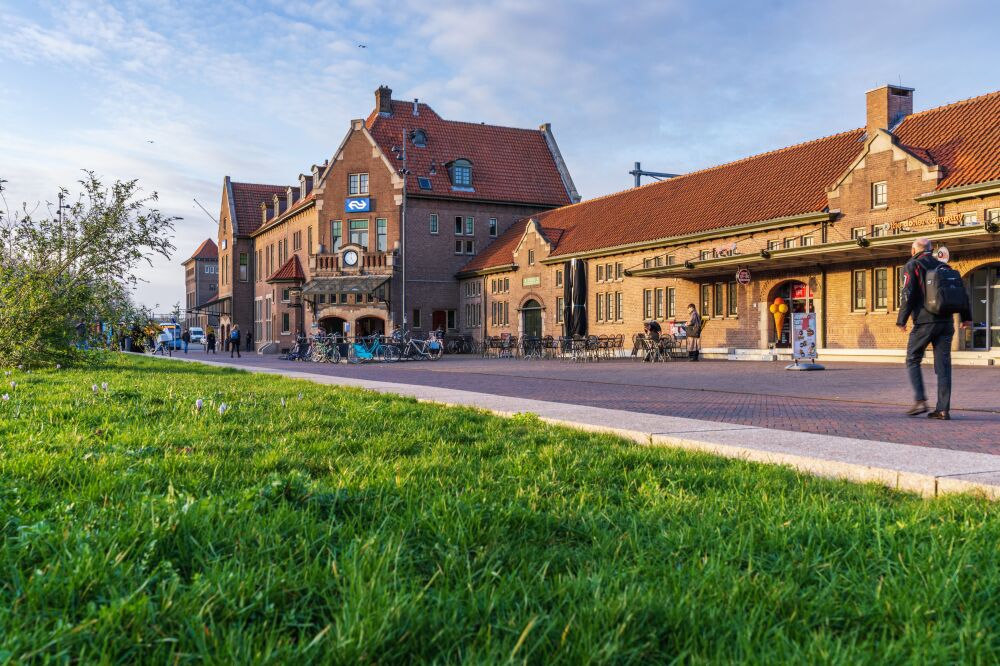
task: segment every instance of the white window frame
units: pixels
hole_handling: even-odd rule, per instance
[[[871,209],[877,209],[886,207],[888,203],[888,192],[887,181],[881,181],[877,182],[873,182],[871,186]]]
[[[429,220],[429,230],[431,235],[439,235],[439,218],[437,213],[431,213]]]
[[[489,218],[489,236],[495,238],[498,234],[498,218]]]

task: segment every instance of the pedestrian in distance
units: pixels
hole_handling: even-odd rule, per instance
[[[695,362],[699,361],[700,351],[700,338],[702,326],[702,318],[693,303],[688,303],[688,310],[689,319],[686,326],[687,340],[689,359]]]
[[[950,420],[951,377],[951,347],[955,332],[954,315],[958,313],[963,330],[971,325],[972,315],[967,293],[960,274],[933,256],[931,240],[922,237],[911,244],[911,259],[904,268],[900,307],[896,324],[905,333],[908,321],[913,323],[907,344],[906,365],[915,400],[914,404],[906,413],[912,417],[929,412],[921,368],[921,363],[928,345],[933,346],[934,368],[937,379],[937,399],[934,411],[927,414],[929,419]]]
[[[238,325],[234,325],[230,333],[229,339],[230,351],[230,356],[232,359],[234,352],[237,358],[241,358],[240,353],[240,345],[241,339],[239,327]]]
[[[185,329],[182,334],[181,338],[183,345],[183,350],[186,355],[188,352],[189,345],[191,338],[190,331],[187,329]]]
[[[246,351],[252,351],[253,337],[253,331],[248,331],[246,335]]]
[[[165,330],[162,330],[157,339],[157,345],[153,354],[159,353],[162,355],[168,355],[172,356],[172,343],[171,334]]]
[[[213,329],[210,329],[206,337],[206,354],[211,353],[216,354],[216,335]]]

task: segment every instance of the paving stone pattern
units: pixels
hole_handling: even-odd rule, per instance
[[[788,372],[778,363],[704,361],[696,364],[684,361],[652,365],[625,360],[584,363],[448,356],[437,362],[404,362],[391,364],[333,365],[282,361],[270,356],[245,355],[242,359],[231,359],[235,364],[281,368],[318,374],[497,394],[497,408],[503,409],[503,395],[727,423],[1000,455],[1000,370],[995,368],[955,367],[952,422],[938,422],[902,414],[911,405],[911,394],[901,365],[829,364],[824,372]],[[935,382],[931,367],[924,370],[929,394],[934,396]],[[228,354],[207,359],[229,362]]]

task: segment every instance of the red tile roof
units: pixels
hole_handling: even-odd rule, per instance
[[[218,248],[215,242],[210,238],[208,238],[202,242],[190,257],[181,264],[186,264],[196,259],[218,259]]]
[[[268,282],[303,281],[306,279],[302,266],[297,255],[293,254],[281,267],[266,280]]]
[[[393,115],[385,116],[373,111],[366,121],[367,127],[386,156],[395,160],[391,147],[402,145],[404,133],[419,129],[426,131],[426,147],[416,147],[407,139],[407,163],[411,173],[406,188],[410,194],[466,199],[482,199],[558,206],[570,203],[570,198],[542,131],[445,120],[426,104],[418,104],[418,116],[413,116],[413,103],[393,100]],[[447,164],[462,157],[472,163],[474,192],[452,191]],[[429,178],[433,188],[429,191],[420,189],[418,178]],[[431,174],[432,161],[435,166],[436,174]]]
[[[556,239],[549,229],[562,229],[552,255],[562,255],[664,238],[822,210],[827,204],[825,187],[844,171],[860,150],[864,130],[853,131],[759,155],[735,162],[534,215],[550,242]],[[463,269],[467,271],[511,263],[510,252],[498,257],[494,246],[504,244],[509,234],[523,234],[524,224],[516,224]]]
[[[1000,179],[1000,91],[967,100],[913,114],[905,118],[893,132],[902,145],[918,148],[930,157],[931,162],[945,168],[945,177],[938,183],[937,190]]]
[[[315,193],[312,192],[305,197],[300,199],[293,203],[291,207],[283,211],[276,217],[272,215],[267,221],[266,227],[271,227],[280,220],[286,219],[289,216],[305,206],[309,202],[314,201],[316,197]],[[259,227],[254,233],[261,231],[262,233],[262,227]]]
[[[231,213],[236,222],[235,226],[241,236],[249,235],[260,226],[262,217],[260,209],[260,202],[270,202],[275,193],[283,197],[286,191],[286,186],[246,183],[232,181],[231,185],[235,208]]]
[[[678,236],[824,210],[827,205],[825,188],[834,182],[860,153],[865,130],[859,129],[786,148],[535,215],[554,247],[552,257]],[[901,144],[919,158],[943,167],[945,175],[936,187],[940,189],[1000,179],[1000,91],[916,114],[906,117],[893,132]],[[523,234],[526,221],[515,224],[463,268],[464,273],[513,263],[512,252]],[[549,229],[563,229],[559,239]]]

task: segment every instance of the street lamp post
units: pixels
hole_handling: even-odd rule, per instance
[[[400,259],[402,263],[401,276],[401,296],[400,301],[402,326],[405,330],[407,325],[406,294],[406,269],[407,263],[405,258],[406,238],[406,217],[407,183],[409,173],[406,150],[407,132],[405,127],[402,131],[402,140],[401,149],[394,149],[397,159],[402,161],[403,167],[397,171],[403,178],[400,220]]]

